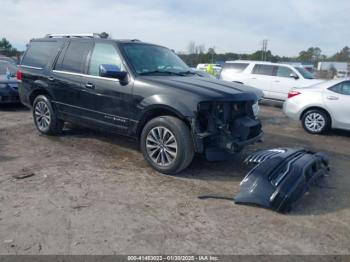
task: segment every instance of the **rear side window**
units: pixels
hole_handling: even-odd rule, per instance
[[[290,78],[291,74],[292,74],[296,75],[295,74],[290,68],[282,66],[278,66],[277,73],[276,75],[279,77],[285,77]]]
[[[53,53],[57,50],[58,44],[59,43],[51,41],[49,42],[41,41],[39,42],[31,42],[25,55],[22,60],[22,65],[44,68],[48,62]]]
[[[334,92],[345,95],[349,95],[350,97],[350,81],[346,81],[341,83],[340,83],[330,88],[329,89]]]
[[[86,59],[87,55],[90,50],[91,44],[91,42],[73,41],[69,44],[69,45],[64,55],[64,57],[61,64],[57,64],[55,68],[57,70],[67,71],[68,72],[81,73],[83,72]]]
[[[255,65],[253,69],[253,74],[265,75],[269,76],[273,76],[274,74],[274,73],[276,66],[268,65]]]
[[[246,69],[249,64],[247,63],[226,63],[223,68],[223,70],[228,71],[231,73],[238,73],[242,72]]]

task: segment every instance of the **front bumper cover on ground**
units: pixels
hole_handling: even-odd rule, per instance
[[[289,211],[304,194],[315,181],[324,175],[329,171],[328,162],[328,157],[321,153],[317,153],[304,149],[281,148],[259,151],[250,156],[244,161],[248,164],[257,164],[246,176],[241,183],[239,194],[234,198],[235,204],[247,204],[260,206],[284,213]]]

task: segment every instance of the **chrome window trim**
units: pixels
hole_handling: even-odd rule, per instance
[[[72,75],[86,77],[97,79],[106,80],[117,82],[119,83],[120,81],[117,79],[104,77],[88,75],[89,74],[76,73],[67,71],[57,70],[51,70],[55,73],[58,73]]]
[[[20,67],[22,67],[32,69],[42,70],[44,68],[39,67],[24,65],[20,65]]]

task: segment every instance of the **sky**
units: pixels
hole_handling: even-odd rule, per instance
[[[350,37],[349,22],[350,0],[241,0],[135,0],[0,0],[0,37],[6,37],[16,48],[23,50],[30,39],[41,37],[48,33],[89,33],[106,31],[115,39],[137,39],[166,46],[177,51],[186,52],[190,41],[205,45],[206,49],[214,46],[217,53],[229,52],[242,53],[251,53],[261,48],[263,38],[268,40],[268,49],[277,55],[296,56],[301,51],[313,46],[319,46],[325,55],[332,55],[345,46],[350,46]]]

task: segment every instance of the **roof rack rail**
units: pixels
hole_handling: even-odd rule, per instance
[[[91,33],[89,34],[49,34],[45,35],[45,38],[101,38],[99,34],[97,33]]]

